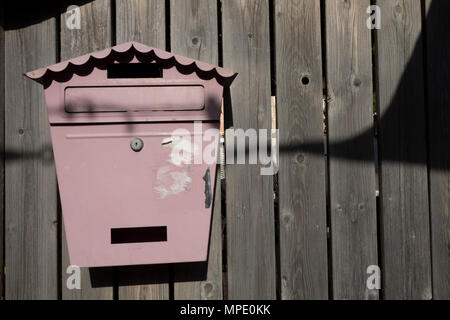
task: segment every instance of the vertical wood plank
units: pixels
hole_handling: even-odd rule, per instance
[[[426,0],[426,27],[427,33],[426,56],[427,60],[426,67],[427,74],[428,102],[429,158],[430,198],[432,241],[432,259],[433,299],[439,299],[446,300],[450,299],[450,164],[450,149],[448,145],[450,140],[449,124],[450,120],[450,95],[448,85],[450,78],[450,41],[444,41],[442,30],[450,30],[450,2]]]
[[[116,38],[118,44],[130,41],[137,41],[157,48],[164,49],[166,41],[165,18],[165,0],[116,0]]]
[[[183,1],[171,0],[170,6],[171,10],[170,28],[171,52],[209,63],[213,65],[218,65],[218,35],[217,12],[217,2],[206,0],[187,0]],[[221,214],[221,181],[217,174],[209,249],[208,260],[206,264],[182,264],[174,266],[174,299],[212,299],[217,300],[222,298],[222,237]]]
[[[66,8],[72,4],[69,0],[63,3],[61,18],[61,44],[60,48],[61,60],[67,60],[87,53],[104,49],[111,46],[111,9],[109,0],[96,0],[80,6],[81,22],[81,28],[72,30],[66,27],[66,19],[70,18],[70,14],[66,14]],[[61,272],[62,278],[62,298],[66,300],[113,299],[113,268],[81,268],[81,290],[75,289],[71,290],[67,288],[66,281],[69,275],[66,272],[68,266],[70,265],[64,227],[62,229],[62,242],[61,246],[62,252],[62,268]]]
[[[9,1],[6,8],[5,25],[5,92],[5,159],[6,163],[5,182],[5,231],[6,299],[57,299],[57,187],[55,170],[53,161],[50,134],[42,86],[23,76],[24,73],[56,62],[56,8],[40,3],[31,3],[19,8]]]
[[[166,37],[165,22],[165,0],[116,0],[116,11],[117,15],[116,24],[117,43],[121,43],[131,41],[136,41],[165,50]],[[123,267],[117,268],[117,273],[119,289],[118,291],[119,299],[123,300],[134,299],[169,299],[169,267],[165,265]]]
[[[4,258],[4,204],[4,194],[5,186],[4,182],[5,164],[4,160],[5,142],[5,108],[5,92],[4,88],[5,82],[4,83],[5,75],[5,55],[4,18],[4,13],[5,7],[3,1],[0,1],[0,151],[2,155],[0,158],[0,269],[0,300],[4,298]]]
[[[373,96],[371,46],[371,30],[366,27],[366,9],[370,4],[370,0],[360,0],[338,1],[325,1],[326,25],[326,50],[328,103],[329,168],[332,256],[333,299],[378,299],[377,289],[367,289],[366,282],[368,275],[365,270],[371,265],[378,265],[377,248],[377,227],[373,113]]]
[[[260,165],[227,165],[226,173],[227,219],[227,247],[228,299],[274,299],[276,295],[276,277],[273,177],[260,175]],[[239,73],[231,88],[232,115],[225,116],[232,117],[234,129],[271,129],[271,105],[269,16],[268,0],[231,0],[222,2],[223,57],[224,67]]]
[[[325,166],[323,142],[324,138],[323,127],[322,98],[323,93],[322,80],[320,11],[320,1],[299,0],[301,1],[275,1],[275,20],[277,99],[278,125],[280,129],[280,166],[278,179],[279,191],[281,294],[282,299],[328,299],[327,235],[325,179]],[[310,150],[305,145],[313,141],[317,144],[316,148]],[[302,84],[302,79],[307,77],[309,84]]]
[[[118,296],[119,300],[165,300],[169,299],[169,266],[164,264],[165,265],[154,265],[132,266],[121,267],[117,268],[118,287]]]
[[[421,22],[421,4],[419,0],[406,1],[402,0],[378,0],[377,5],[381,6],[382,25],[381,30],[377,31],[378,67],[378,98],[380,111],[381,191],[383,250],[384,248],[384,294],[386,299],[428,299],[432,298],[429,215],[427,172],[427,165],[424,94],[423,50]]]
[[[218,41],[217,8],[217,2],[205,0],[190,0],[182,1],[171,0],[171,33],[170,37],[171,41],[171,51],[178,54],[209,63],[213,65],[218,65]]]

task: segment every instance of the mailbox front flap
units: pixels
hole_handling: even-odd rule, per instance
[[[131,126],[127,123],[86,125],[60,125],[51,127],[63,216],[71,263],[83,267],[161,263],[206,261],[210,230],[219,136],[219,123],[213,122],[199,124],[193,122],[167,123],[136,123]],[[142,140],[138,148],[132,143],[137,139]],[[142,232],[148,234],[144,239]]]

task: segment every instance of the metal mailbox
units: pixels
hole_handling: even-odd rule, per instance
[[[216,169],[216,161],[208,162],[201,158],[205,153],[217,155],[220,116],[223,87],[231,85],[236,73],[134,42],[130,42],[30,72],[25,74],[44,86],[65,229],[71,264],[87,267],[205,261],[207,257]]]

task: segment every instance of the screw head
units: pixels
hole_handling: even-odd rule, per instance
[[[144,143],[142,139],[138,138],[135,138],[131,140],[130,146],[133,151],[138,152],[142,150],[144,145]]]

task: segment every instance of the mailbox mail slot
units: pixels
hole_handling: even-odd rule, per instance
[[[134,42],[130,42],[99,52],[80,57],[28,73],[29,77],[44,85],[67,242],[71,264],[87,267],[205,261],[207,257],[216,169],[216,161],[206,162],[203,156],[209,154],[215,160],[219,138],[219,118],[223,87],[230,85],[236,75],[232,72],[197,61],[175,55]],[[146,72],[131,73],[142,65],[144,70],[153,70],[155,62],[158,67],[158,78],[141,78]],[[121,63],[134,64],[123,73],[130,78],[118,77],[121,68],[106,67]],[[198,123],[200,119],[208,122]]]
[[[162,85],[128,86],[124,85],[122,86],[96,86],[74,87],[66,87],[65,92],[65,110],[68,112],[122,112],[129,111],[174,110],[200,110],[204,108],[205,102],[204,87],[201,85]]]

